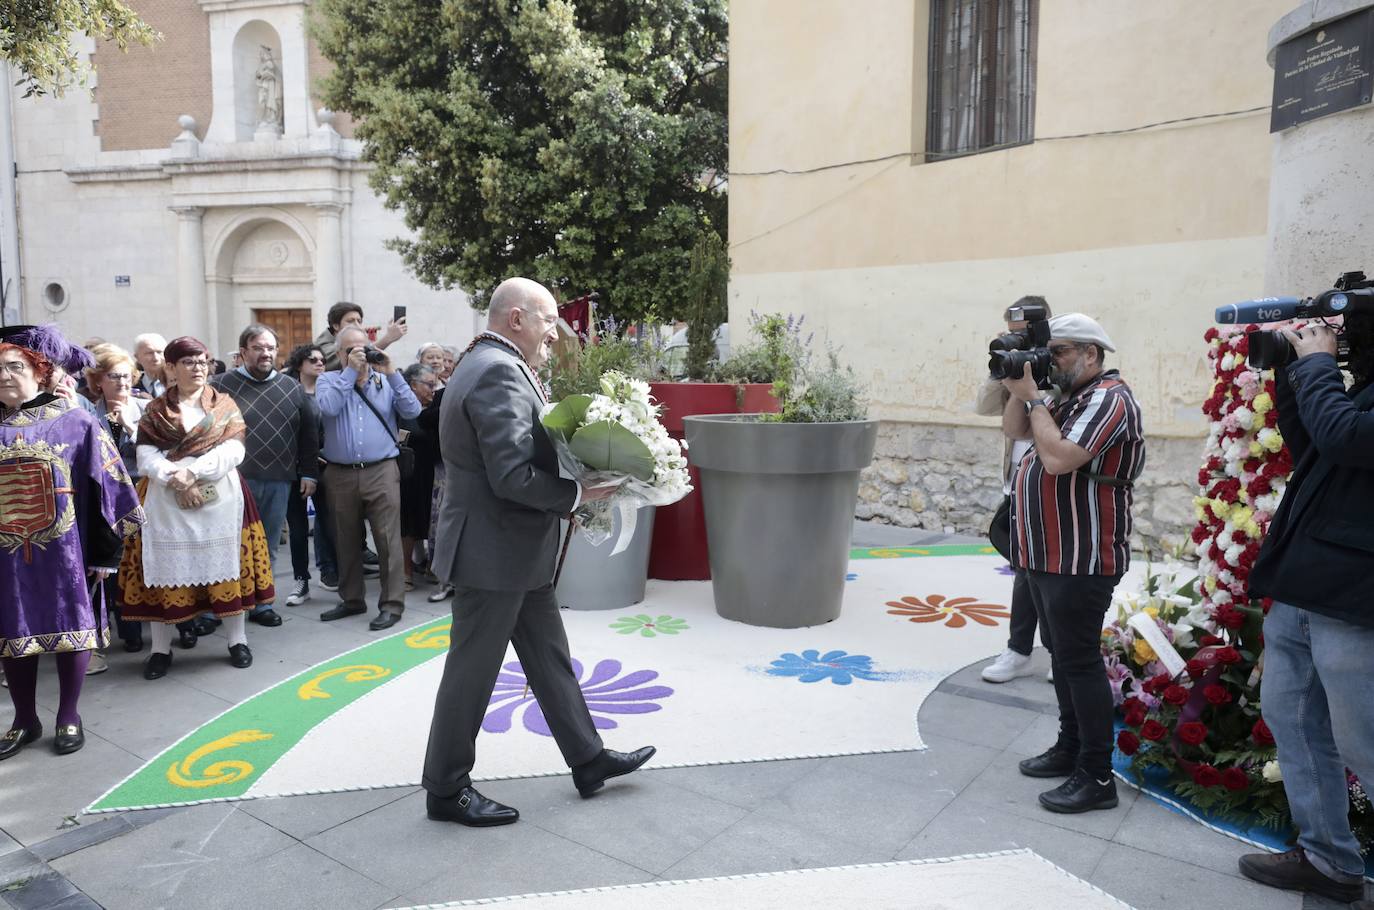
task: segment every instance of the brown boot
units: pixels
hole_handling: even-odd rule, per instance
[[[1259,853],[1243,855],[1239,860],[1239,870],[1246,877],[1261,883],[1281,889],[1315,893],[1337,901],[1348,903],[1360,900],[1364,897],[1363,881],[1348,883],[1338,881],[1325,875],[1310,862],[1301,847],[1286,852],[1277,854]]]

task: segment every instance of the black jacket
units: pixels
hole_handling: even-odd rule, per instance
[[[1374,627],[1374,612],[1367,586],[1374,573],[1374,413],[1374,384],[1348,393],[1335,358],[1325,353],[1308,355],[1275,376],[1279,427],[1296,465],[1249,580],[1251,594],[1268,597],[1361,626]]]

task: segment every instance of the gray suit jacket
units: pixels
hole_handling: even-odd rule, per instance
[[[542,403],[532,374],[513,353],[494,342],[482,342],[463,358],[447,384],[440,409],[439,433],[446,473],[446,488],[437,523],[433,572],[454,585],[489,590],[532,590],[551,583],[559,550],[559,518],[571,511],[577,495],[576,482],[558,477],[557,455],[538,418]]]

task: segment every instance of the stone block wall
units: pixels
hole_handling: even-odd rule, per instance
[[[880,426],[874,462],[861,479],[856,517],[923,529],[982,535],[1002,498],[1001,460],[1002,438],[999,429],[885,421]],[[1134,491],[1135,548],[1157,554],[1186,543],[1193,524],[1196,475],[1201,462],[1202,439],[1147,437],[1147,466]]]

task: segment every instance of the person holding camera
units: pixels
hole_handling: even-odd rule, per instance
[[[1275,369],[1279,429],[1296,465],[1249,579],[1250,595],[1273,599],[1264,621],[1263,716],[1277,743],[1278,762],[1298,839],[1295,849],[1279,854],[1258,853],[1241,856],[1238,868],[1247,877],[1272,887],[1317,893],[1339,901],[1360,901],[1365,863],[1349,824],[1348,767],[1367,787],[1374,782],[1374,715],[1367,698],[1374,681],[1374,611],[1367,588],[1374,566],[1374,413],[1374,315],[1353,313],[1345,317],[1344,336],[1349,348],[1353,385],[1347,390],[1338,364],[1336,334],[1323,323],[1284,331],[1297,359]]]
[[[1035,609],[1030,598],[1024,570],[1015,569],[1010,609],[1009,637],[1006,649],[980,673],[985,682],[1000,684],[1032,674],[1031,659],[1037,625]],[[1002,416],[1011,396],[1002,382],[989,377],[980,390],[974,405],[975,412],[981,416]],[[1029,439],[1014,439],[1007,437],[1004,443],[1002,455],[1002,468],[1004,499],[1003,509],[1009,509],[1012,480],[1017,466],[1032,446]],[[1021,315],[1020,307],[1041,307],[1046,317],[1052,315],[1044,297],[1031,295],[1020,298],[1003,314],[1008,332],[1021,332],[1027,327],[1024,319],[1011,317]]]
[[[1090,317],[1075,313],[1049,319],[1048,378],[1065,396],[1056,404],[1047,404],[1029,363],[1023,366],[1019,377],[1002,380],[1011,397],[1003,416],[1003,431],[1013,439],[1030,439],[1034,445],[1017,466],[1012,488],[1011,563],[1023,572],[1050,654],[1061,725],[1056,743],[1044,753],[1020,762],[1020,772],[1031,777],[1067,778],[1061,785],[1038,796],[1046,810],[1068,814],[1115,807],[1118,801],[1110,764],[1113,744],[1113,699],[1100,651],[1100,636],[1113,591],[1129,564],[1132,486],[1144,463],[1145,446],[1139,406],[1116,370],[1104,370],[1104,353],[1116,349],[1101,326]]]
[[[364,518],[370,524],[380,563],[381,593],[377,616],[369,623],[372,630],[390,629],[400,619],[405,607],[405,580],[400,518],[400,479],[397,417],[414,418],[421,412],[420,402],[384,352],[368,344],[367,334],[359,327],[342,328],[336,337],[344,366],[341,371],[324,373],[317,381],[316,401],[323,418],[326,487],[330,510],[334,516],[341,603],[320,615],[327,622],[366,612],[363,566]]]

